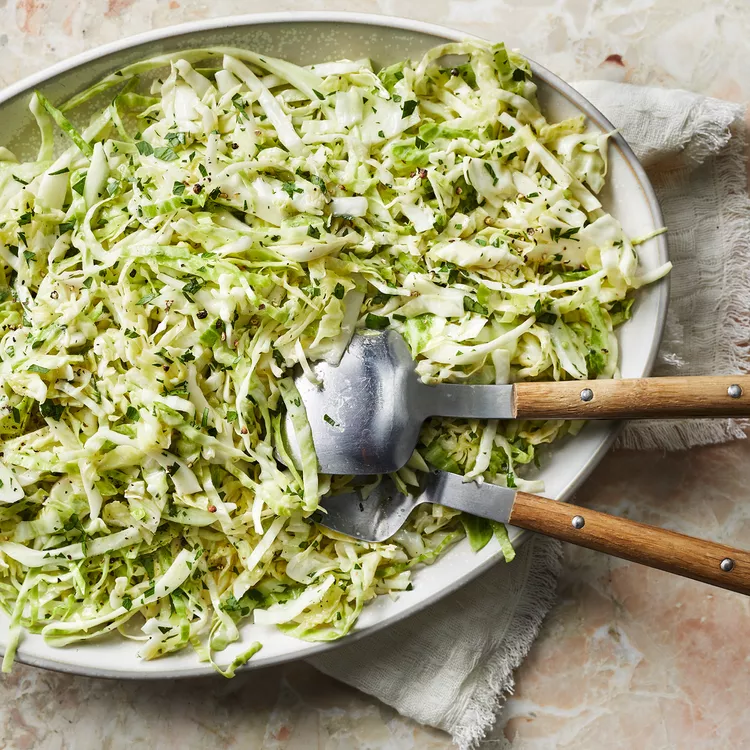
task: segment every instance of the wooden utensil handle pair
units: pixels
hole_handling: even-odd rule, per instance
[[[517,383],[514,387],[515,417],[521,419],[605,419],[687,417],[729,417],[750,416],[750,376],[695,376],[661,378]]]
[[[750,552],[691,537],[668,530],[654,527],[618,517],[518,491],[515,498],[509,521],[513,525],[578,545],[744,594],[750,594]]]

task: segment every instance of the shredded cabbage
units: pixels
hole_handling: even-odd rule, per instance
[[[388,544],[367,544],[343,537],[310,521],[323,493],[344,488],[352,478],[319,476],[308,424],[289,370],[322,359],[337,363],[355,329],[392,327],[406,338],[425,382],[482,383],[617,376],[616,326],[630,317],[633,290],[668,273],[669,265],[644,275],[630,239],[597,200],[607,169],[606,138],[586,131],[582,117],[550,124],[539,110],[527,61],[499,45],[466,42],[434,48],[416,63],[405,61],[376,73],[366,59],[302,67],[235,48],[192,50],[147,60],[117,72],[58,108],[38,93],[30,103],[42,137],[37,158],[24,161],[0,149],[0,436],[0,603],[11,618],[4,668],[9,668],[23,630],[40,633],[53,645],[66,645],[116,630],[130,638],[139,626],[142,658],[152,658],[190,646],[228,676],[261,646],[254,642],[225,669],[215,665],[214,654],[240,638],[239,621],[274,624],[295,637],[318,641],[338,638],[350,631],[366,601],[411,588],[411,569],[433,560],[466,533],[476,550],[496,537],[507,559],[514,555],[505,529],[442,507],[422,506]],[[577,423],[434,419],[425,424],[415,456],[395,478],[405,490],[430,465],[508,486],[535,487],[517,472],[537,459],[539,447],[579,428]],[[285,456],[280,422],[289,409],[303,449],[300,471]],[[52,151],[55,126],[70,140],[62,154]]]

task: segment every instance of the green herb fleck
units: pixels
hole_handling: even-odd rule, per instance
[[[160,160],[170,162],[178,159],[179,157],[171,147],[156,147],[153,152],[154,156]]]
[[[415,100],[407,100],[403,103],[402,112],[402,117],[405,118],[410,116],[414,112],[418,105],[418,102]]]
[[[56,404],[50,400],[46,400],[40,404],[40,411],[43,417],[48,417],[56,421],[59,421],[65,408],[63,405]]]
[[[170,146],[174,148],[178,145],[186,145],[186,134],[183,132],[168,132],[165,138],[167,142]]]
[[[371,313],[368,313],[365,319],[365,324],[368,329],[382,330],[388,327],[390,322],[388,318]]]
[[[294,182],[284,182],[282,185],[282,190],[287,193],[290,198],[293,198],[295,193],[301,193],[304,191],[300,188],[298,188]]]
[[[464,296],[463,302],[464,310],[467,312],[472,312],[480,314],[486,316],[489,314],[488,308],[480,304],[479,302],[468,296]]]
[[[138,306],[144,306],[152,301],[160,295],[157,293],[152,293],[144,296],[135,304]]]

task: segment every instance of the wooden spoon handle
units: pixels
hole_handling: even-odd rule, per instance
[[[690,417],[729,417],[750,416],[750,376],[709,376],[546,382],[527,382],[514,384],[515,417],[521,419],[608,419]]]
[[[518,491],[508,522],[516,526],[601,552],[744,594],[750,594],[750,552],[695,538],[663,529]]]

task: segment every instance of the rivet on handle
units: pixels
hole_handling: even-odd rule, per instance
[[[578,529],[582,529],[585,525],[585,520],[581,515],[577,515],[572,518],[571,524],[572,523],[573,528]],[[722,564],[723,567],[723,561]]]
[[[723,572],[731,572],[733,569],[735,564],[733,559],[729,558],[725,558],[720,562],[720,567]]]
[[[585,402],[589,402],[593,400],[594,394],[590,388],[586,388],[581,391],[580,396],[581,401]]]
[[[741,397],[743,393],[741,386],[737,384],[733,384],[728,387],[727,392],[730,397],[734,399],[737,399]]]

